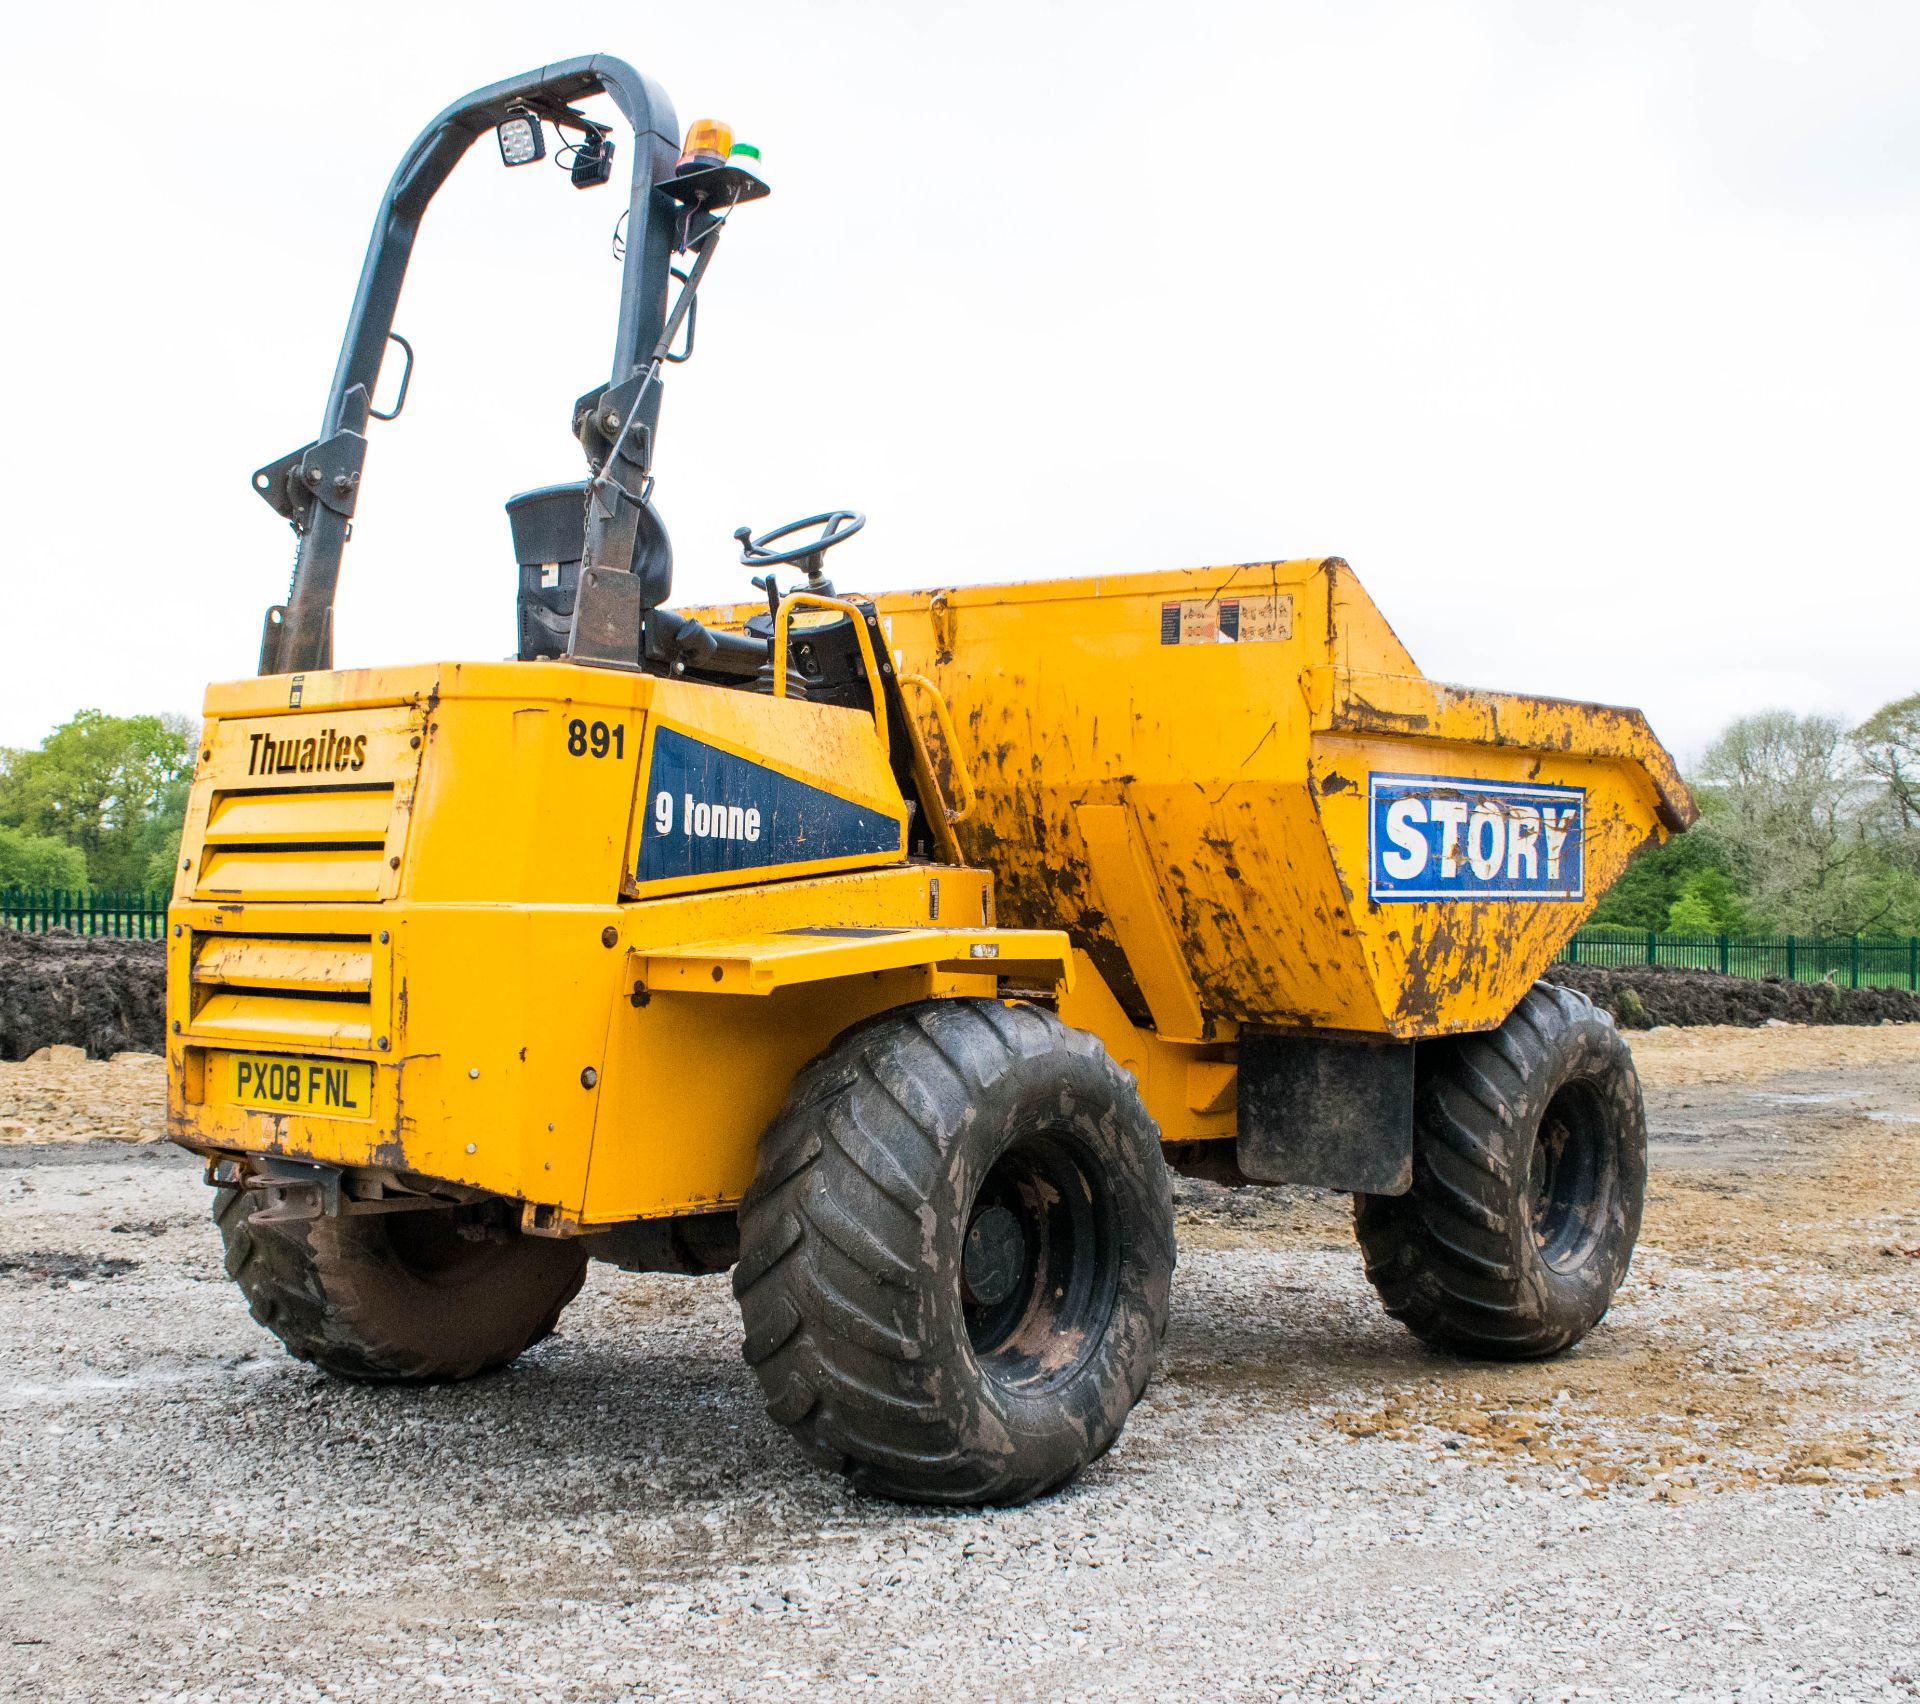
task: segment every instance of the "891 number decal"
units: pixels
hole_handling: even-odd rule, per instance
[[[617,759],[624,757],[624,724],[615,724],[610,727],[606,722],[597,720],[589,724],[579,718],[573,718],[568,725],[567,749],[570,755],[577,757],[589,755],[597,759],[606,757],[610,754]]]

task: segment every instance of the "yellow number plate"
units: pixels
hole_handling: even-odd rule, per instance
[[[228,1100],[241,1108],[333,1118],[368,1119],[372,1111],[373,1067],[366,1063],[241,1054],[227,1058]]]

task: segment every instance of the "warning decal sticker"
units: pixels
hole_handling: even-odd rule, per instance
[[[1199,598],[1165,602],[1161,606],[1160,640],[1163,645],[1257,643],[1283,641],[1291,638],[1293,598],[1289,592],[1249,596]]]

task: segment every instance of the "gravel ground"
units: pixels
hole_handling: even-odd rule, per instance
[[[369,1390],[336,1385],[280,1355],[223,1279],[196,1166],[169,1146],[137,1140],[158,1119],[158,1062],[0,1064],[0,1695],[24,1699],[559,1699],[870,1694],[898,1698],[1388,1698],[1916,1698],[1920,1678],[1920,1025],[1878,1029],[1658,1031],[1636,1038],[1656,1133],[1654,1187],[1641,1254],[1613,1315],[1577,1352],[1542,1366],[1466,1365],[1428,1354],[1377,1311],[1336,1197],[1182,1186],[1182,1257],[1165,1368],[1113,1453],[1066,1493],[1023,1511],[932,1514],[862,1501],[808,1469],[760,1414],[725,1279],[634,1278],[597,1268],[558,1336],[501,1376],[448,1390]]]

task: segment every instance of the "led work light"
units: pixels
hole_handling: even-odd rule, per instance
[[[496,132],[503,163],[508,167],[516,167],[539,161],[545,156],[544,136],[539,119],[530,113],[521,111],[512,113],[497,125]]]
[[[589,131],[580,143],[573,146],[569,174],[572,186],[581,190],[606,184],[611,178],[615,143],[604,131]]]

